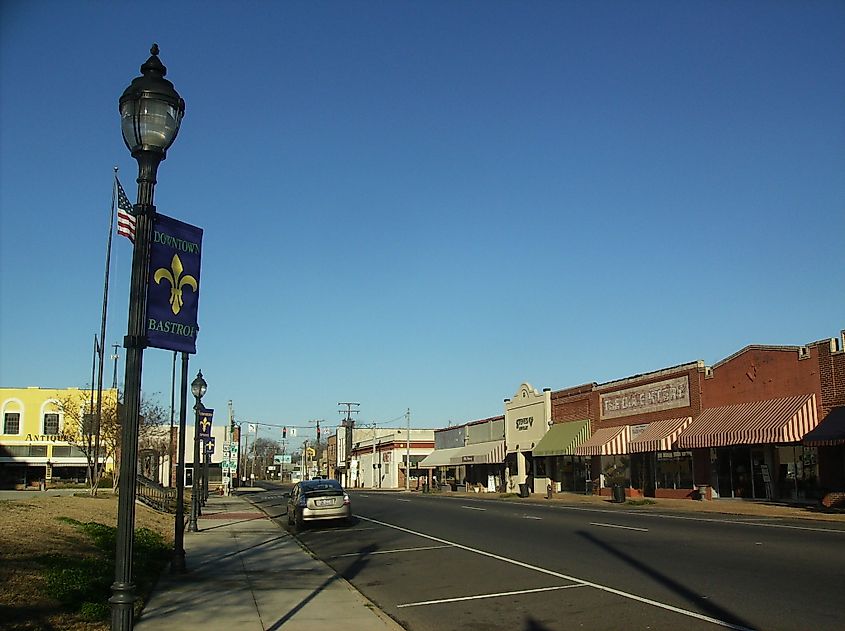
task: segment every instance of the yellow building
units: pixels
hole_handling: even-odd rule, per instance
[[[92,391],[75,388],[57,389],[29,387],[25,388],[0,388],[0,488],[14,488],[24,486],[37,486],[43,482],[48,486],[60,482],[86,482],[88,475],[88,453],[93,461],[94,443],[92,428],[96,429],[96,392],[92,400]],[[117,389],[104,389],[102,394],[101,445],[101,462],[112,463],[114,447],[117,443]]]

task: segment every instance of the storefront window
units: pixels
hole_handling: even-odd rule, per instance
[[[658,452],[656,466],[656,484],[658,488],[679,489],[693,489],[693,460],[691,451]]]
[[[626,456],[602,456],[601,459],[603,482],[602,487],[610,488],[615,485],[630,486],[631,474],[630,459]]]
[[[777,447],[778,467],[777,481],[781,497],[795,499],[808,499],[815,498],[819,495],[818,484],[818,457],[817,448],[795,445]]]

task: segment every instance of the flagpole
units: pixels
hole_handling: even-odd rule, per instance
[[[104,366],[104,353],[105,345],[108,299],[109,281],[114,219],[118,166],[113,166],[114,176],[108,231],[102,311],[100,340],[97,394],[97,406],[95,446],[95,472],[96,480],[99,481],[100,461],[100,439],[102,412],[102,389]]]

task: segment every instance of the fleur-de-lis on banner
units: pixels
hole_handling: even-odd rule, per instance
[[[183,297],[182,299],[183,286],[191,287],[195,293],[199,290],[197,281],[193,276],[186,274],[183,275],[184,268],[178,254],[174,254],[171,263],[171,269],[161,268],[157,269],[153,277],[157,285],[160,284],[161,280],[165,279],[169,281],[171,285],[170,305],[174,315],[178,315],[183,305]]]

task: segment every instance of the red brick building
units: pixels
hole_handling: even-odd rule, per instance
[[[546,473],[551,481],[561,480],[581,466],[584,477],[594,481],[594,487],[609,495],[612,485],[625,486],[628,495],[667,497],[723,497],[817,499],[830,490],[845,489],[845,330],[841,336],[800,346],[748,346],[711,367],[697,361],[601,384],[591,383],[551,392],[551,419],[559,436],[574,437],[580,423],[589,423],[589,438],[570,445],[569,451],[545,449],[547,453],[566,454],[545,460]]]

